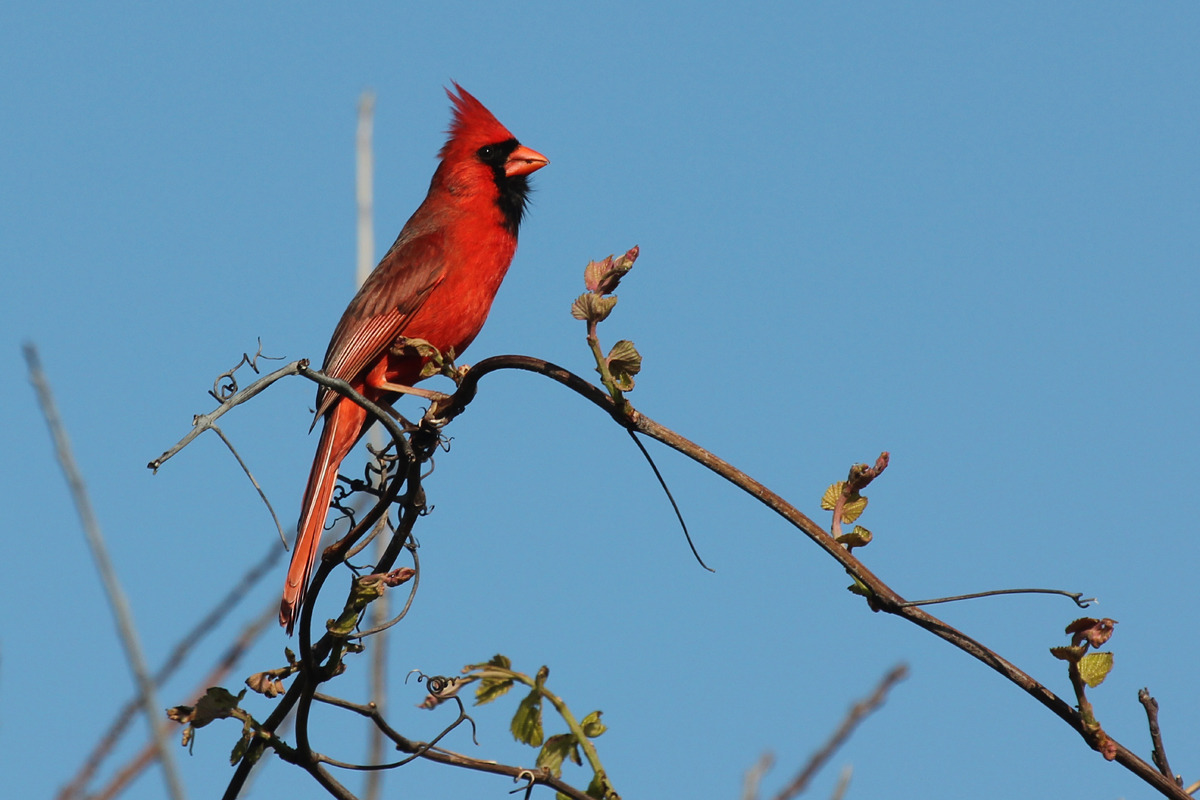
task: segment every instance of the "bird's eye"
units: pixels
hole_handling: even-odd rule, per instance
[[[519,145],[515,139],[510,140],[480,147],[476,152],[477,157],[485,164],[495,169],[501,167],[505,162],[509,155]]]

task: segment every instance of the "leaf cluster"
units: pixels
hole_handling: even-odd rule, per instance
[[[177,706],[167,710],[168,718],[185,726],[182,735],[182,743],[191,752],[196,730],[205,726],[218,719],[236,718],[243,721],[242,735],[235,745],[231,754],[231,764],[236,764],[243,756],[259,725],[249,713],[239,707],[240,702],[247,692],[245,688],[235,696],[222,687],[211,687],[195,706]]]
[[[1071,635],[1071,645],[1050,648],[1051,655],[1068,663],[1068,675],[1076,694],[1085,737],[1091,746],[1098,751],[1108,760],[1113,760],[1117,754],[1117,745],[1104,731],[1095,716],[1093,708],[1086,695],[1086,687],[1095,688],[1103,682],[1113,667],[1113,652],[1088,652],[1089,648],[1099,648],[1111,638],[1116,621],[1108,618],[1101,619],[1085,617],[1072,621],[1065,629],[1065,633]]]
[[[604,733],[608,727],[601,721],[602,710],[593,711],[578,722],[562,700],[547,690],[545,685],[549,675],[549,668],[543,665],[534,677],[512,670],[510,659],[498,653],[486,663],[467,665],[462,671],[478,683],[475,693],[475,706],[491,703],[506,694],[519,682],[531,689],[520,701],[510,723],[510,729],[515,741],[540,749],[535,764],[557,778],[561,777],[564,763],[568,760],[581,767],[586,757],[594,773],[585,793],[599,800],[620,800],[608,780],[591,741]],[[560,715],[569,728],[568,732],[546,736],[543,721],[543,706],[548,702]]]
[[[634,389],[634,378],[641,370],[642,358],[633,343],[627,339],[616,342],[605,357],[602,353],[595,327],[610,315],[618,301],[617,296],[612,295],[622,279],[632,269],[641,249],[635,246],[619,257],[611,255],[601,261],[591,261],[585,267],[584,280],[587,291],[576,298],[571,305],[572,317],[588,323],[588,340],[597,362],[597,369],[607,390],[616,402],[623,403],[622,393]]]

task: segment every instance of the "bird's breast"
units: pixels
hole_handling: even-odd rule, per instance
[[[464,235],[449,243],[447,263],[441,278],[403,329],[401,336],[425,340],[445,354],[452,348],[456,354],[461,354],[471,343],[483,327],[501,283],[507,272],[516,248],[516,239],[505,232],[489,226],[476,232],[465,231]],[[397,364],[397,368],[409,371],[413,366]]]

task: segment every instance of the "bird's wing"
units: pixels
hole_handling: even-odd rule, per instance
[[[323,371],[330,377],[352,381],[376,361],[402,333],[408,321],[442,279],[445,271],[445,234],[439,230],[407,237],[402,235],[369,277],[345,311],[331,339],[324,361]],[[338,395],[320,386],[317,397],[317,417],[325,414]]]

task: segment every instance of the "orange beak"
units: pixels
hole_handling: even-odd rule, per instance
[[[527,147],[520,145],[510,154],[504,165],[505,174],[510,177],[514,176],[527,175],[549,164],[548,159],[539,153]]]

